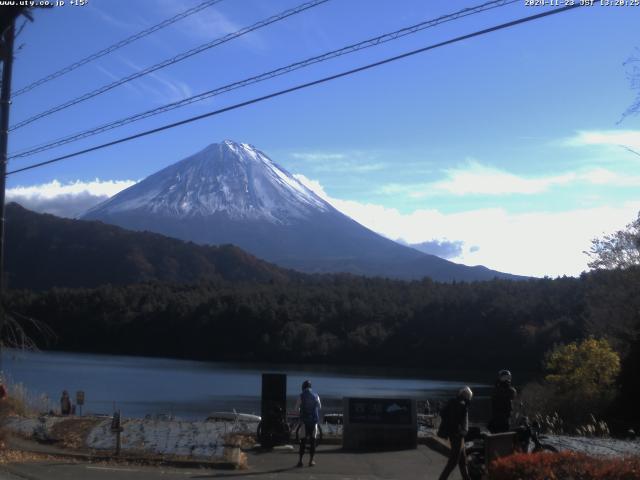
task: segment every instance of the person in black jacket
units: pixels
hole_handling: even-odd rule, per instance
[[[500,433],[510,431],[510,420],[513,408],[513,401],[517,395],[517,391],[511,384],[512,376],[510,370],[501,370],[498,374],[498,378],[492,394],[492,404],[491,402],[492,413],[488,428],[491,433]]]
[[[461,475],[464,480],[470,480],[467,464],[467,460],[464,442],[464,438],[468,431],[468,410],[473,394],[472,390],[467,386],[461,388],[455,398],[450,399],[442,411],[441,426],[438,432],[438,436],[446,436],[449,440],[451,445],[449,458],[447,463],[438,480],[446,480],[457,464],[459,466]]]

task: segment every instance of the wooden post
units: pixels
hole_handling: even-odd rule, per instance
[[[112,433],[116,433],[116,445],[115,456],[119,456],[121,448],[121,432],[124,430],[121,426],[121,415],[119,410],[113,412],[114,414],[112,420],[111,429]]]
[[[0,92],[0,301],[3,301],[5,286],[4,254],[5,220],[5,196],[9,126],[9,117],[11,98],[11,91],[15,26],[15,19],[11,19],[2,34],[2,86]],[[5,314],[3,305],[0,304],[0,334],[2,333],[5,323]]]

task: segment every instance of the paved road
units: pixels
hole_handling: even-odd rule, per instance
[[[139,480],[161,479],[168,480],[239,478],[298,480],[397,480],[436,479],[445,464],[445,457],[425,446],[420,446],[417,450],[393,452],[365,453],[345,453],[338,447],[326,445],[320,448],[316,456],[317,466],[311,467],[296,468],[297,456],[294,451],[277,451],[265,453],[249,452],[249,469],[244,471],[232,471],[199,469],[177,469],[158,467],[144,467],[110,464],[73,463],[64,461],[15,464],[0,466],[0,480],[120,480],[124,479]],[[460,480],[459,472],[455,472],[449,479]]]

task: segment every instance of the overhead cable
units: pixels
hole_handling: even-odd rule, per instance
[[[381,35],[300,61],[254,76],[203,92],[193,96],[95,127],[42,144],[29,147],[11,155],[10,159],[23,158],[117,128],[138,121],[182,107],[216,96],[279,76],[319,63],[341,56],[379,45],[448,22],[521,1],[522,0],[493,0],[477,6],[467,8],[388,33]]]
[[[127,76],[86,93],[82,95],[37,114],[22,121],[10,127],[10,131],[16,130],[43,118],[82,102],[88,100],[124,84],[166,67],[172,65],[202,52],[230,41],[241,36],[292,16],[329,1],[330,0],[312,0],[260,21],[250,26],[241,29],[194,48],[139,71],[137,71]]]
[[[224,0],[207,0],[174,16],[124,39],[112,45],[90,55],[67,66],[13,92],[12,95],[14,98],[38,87],[70,72],[80,67],[111,53],[125,46],[151,34],[174,23]]]
[[[504,29],[568,11],[584,6],[578,3],[554,9],[501,24],[414,50],[346,71],[292,87],[216,110],[132,135],[68,154],[13,170],[6,174],[9,175],[37,168],[119,144],[204,119],[280,96],[364,71],[441,47]]]

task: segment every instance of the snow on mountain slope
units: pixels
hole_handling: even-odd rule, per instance
[[[90,210],[86,215],[91,216],[97,213],[109,215],[130,211],[143,211],[164,216],[179,217],[207,216],[222,212],[230,219],[264,220],[277,224],[290,224],[293,220],[307,217],[312,213],[330,211],[332,207],[293,177],[290,173],[269,159],[264,153],[245,143],[239,144],[226,139],[223,143],[211,145],[198,153],[160,171]]]

